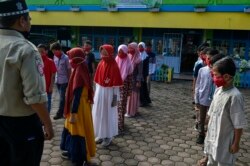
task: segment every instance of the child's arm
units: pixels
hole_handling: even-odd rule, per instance
[[[201,80],[201,72],[200,71],[202,70],[199,70],[197,80],[196,78],[195,89],[194,98],[196,106],[199,107],[199,102],[200,104],[199,99],[200,99],[199,96],[200,98],[199,93],[200,86],[201,82],[200,84]]]
[[[81,88],[76,88],[74,91],[74,96],[73,103],[72,107],[69,121],[71,122],[69,123],[75,123],[76,121],[76,116],[75,118],[77,111],[78,113],[78,109],[80,102],[81,95],[82,93],[83,87],[79,87]]]
[[[234,139],[233,143],[230,148],[230,153],[235,154],[233,153],[237,153],[239,150],[239,146],[240,140],[243,130],[244,129],[234,129]]]

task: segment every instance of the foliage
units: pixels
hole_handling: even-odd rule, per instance
[[[162,64],[161,67],[162,70],[164,70],[168,69],[168,66],[166,64]]]
[[[108,4],[109,7],[111,8],[115,8],[117,4],[116,1],[112,0],[114,1],[110,1]]]
[[[241,59],[239,67],[239,72],[244,72],[248,70],[250,70],[250,60],[248,61],[244,59]]]

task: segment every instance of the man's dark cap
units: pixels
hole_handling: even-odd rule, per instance
[[[29,12],[27,5],[25,1],[26,0],[0,0],[0,17],[4,17],[13,16],[24,14]]]

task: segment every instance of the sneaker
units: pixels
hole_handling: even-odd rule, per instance
[[[125,118],[126,117],[130,118],[131,116],[129,114],[125,114]]]
[[[95,143],[98,144],[102,143],[103,141],[103,139],[97,137],[96,139],[95,137]]]
[[[197,144],[204,144],[204,142],[205,136],[201,135],[199,135],[196,141]]]
[[[67,151],[63,151],[61,154],[61,157],[64,159],[69,159],[69,155]]]
[[[64,117],[61,115],[57,114],[52,118],[55,120],[62,119]]]
[[[118,131],[118,135],[123,135],[124,133],[124,129],[119,129]]]
[[[109,146],[112,141],[112,138],[105,138],[101,145],[105,147]]]

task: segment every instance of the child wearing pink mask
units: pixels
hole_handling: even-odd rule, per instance
[[[206,66],[201,68],[198,73],[198,75],[195,86],[195,97],[194,95],[195,100],[196,108],[197,106],[199,113],[198,124],[198,128],[199,134],[196,143],[201,144],[205,143],[204,142],[205,136],[205,131],[204,129],[206,117],[207,112],[210,105],[211,101],[209,97],[212,84],[213,84],[212,79],[212,77],[210,73],[210,66],[209,68],[210,59],[215,55],[219,53],[218,50],[215,50],[211,48],[206,48],[204,51],[206,58],[204,63],[207,64]]]
[[[118,113],[119,119],[118,124],[119,134],[122,134],[124,130],[124,116],[126,112],[126,111],[128,96],[130,96],[132,92],[132,77],[133,67],[131,61],[128,56],[128,47],[125,45],[123,44],[118,47],[118,54],[115,59],[118,65],[121,75],[123,83],[123,85],[124,86],[120,87],[120,99],[121,99],[118,103]]]
[[[242,94],[239,91],[233,84],[234,78],[236,71],[236,67],[233,60],[229,57],[225,57],[214,64],[212,69],[213,73],[213,80],[217,87],[208,114],[210,118],[208,126],[208,129],[205,141],[204,151],[208,158],[207,166],[214,165],[218,166],[221,165],[227,165],[234,166],[237,155],[236,154],[239,150],[239,146],[240,140],[243,130],[243,128],[247,126],[247,123],[244,112],[244,102]]]

